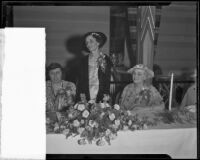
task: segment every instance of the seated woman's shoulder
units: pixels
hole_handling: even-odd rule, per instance
[[[152,101],[151,103],[156,104],[162,104],[163,102],[163,98],[158,90],[152,85],[151,84],[150,89],[151,93]]]
[[[150,84],[149,89],[153,92],[159,93],[157,89],[155,89],[157,88],[152,85],[151,86]]]

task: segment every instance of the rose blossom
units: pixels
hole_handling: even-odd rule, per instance
[[[83,117],[86,118],[89,116],[89,111],[87,110],[85,110],[82,114]]]
[[[99,140],[95,143],[99,146],[101,146],[105,145],[105,142],[103,140]]]
[[[103,111],[100,115],[100,116],[102,119],[105,114]]]
[[[112,140],[116,139],[117,135],[115,134],[111,134],[110,133],[109,138]]]
[[[79,104],[75,104],[74,107],[74,109],[77,109],[78,105]]]
[[[115,120],[115,125],[119,126],[120,124],[120,120],[116,119],[118,120]]]
[[[98,128],[99,124],[100,123],[95,122],[95,126],[94,127]]]
[[[131,113],[128,109],[127,113],[129,117],[131,114]]]
[[[63,125],[60,126],[61,129],[64,129],[67,128]]]
[[[120,108],[121,107],[117,104],[115,104],[114,107],[114,109],[119,110]]]
[[[118,129],[119,125],[114,124],[113,123],[112,128],[114,128],[115,130]]]
[[[46,118],[46,124],[50,124],[50,118]]]
[[[107,103],[105,103],[105,107],[107,107],[107,108],[111,106]]]
[[[85,122],[82,118],[80,122],[82,124],[84,124]]]
[[[109,115],[110,120],[112,121],[116,118],[115,117],[114,113],[113,113]]]
[[[78,133],[81,134],[83,134],[81,133],[85,130],[82,126],[81,128],[78,128]]]
[[[78,120],[74,120],[73,123],[74,128],[75,127],[79,127],[80,123]]]
[[[96,121],[92,120],[89,120],[89,125],[92,127],[96,127],[96,129],[99,125]]]
[[[109,101],[110,97],[109,95],[105,94],[104,95],[103,101]]]
[[[71,113],[69,113],[68,118],[73,118],[73,114]]]
[[[130,119],[128,122],[129,127],[130,125],[131,127],[132,122]]]
[[[77,108],[79,111],[83,111],[85,109],[85,105],[83,104],[79,104]]]
[[[92,129],[92,127],[88,126],[86,126],[86,130],[91,131]]]
[[[65,131],[64,129],[62,133],[65,135],[67,135],[68,134],[70,130],[69,129],[65,129]]]
[[[110,129],[107,129],[105,133],[106,133],[106,135],[112,134],[111,133]]]
[[[104,103],[100,103],[100,105],[102,109],[106,107]]]
[[[68,120],[67,121],[66,119],[65,124],[68,124]]]
[[[58,130],[59,130],[59,126],[57,122],[54,127],[54,132]]]
[[[94,128],[95,124],[93,120],[89,120],[89,124],[92,128],[93,126]]]
[[[127,131],[128,130],[128,126],[125,125],[123,128],[124,131]]]
[[[143,129],[148,129],[148,126],[145,124],[143,124]]]
[[[78,142],[79,145],[83,145],[87,144],[87,143],[85,139],[79,139]]]

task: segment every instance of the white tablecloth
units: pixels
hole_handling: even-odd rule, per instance
[[[197,128],[183,128],[181,129],[166,129],[144,130],[140,130],[132,132],[133,131],[122,131],[118,133],[118,137],[115,140],[111,141],[111,145],[98,146],[97,147],[95,143],[91,144],[87,144],[82,146],[77,143],[79,136],[67,138],[66,140],[64,135],[60,134],[47,134],[47,154],[167,154],[173,158],[197,158]]]

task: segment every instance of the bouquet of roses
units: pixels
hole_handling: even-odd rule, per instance
[[[133,115],[130,111],[126,111],[121,108],[118,104],[113,105],[115,106],[110,105],[110,99],[109,95],[104,95],[103,102],[99,103],[95,103],[95,101],[91,100],[87,103],[84,93],[81,96],[81,101],[73,106],[72,105],[66,113],[62,115],[59,121],[55,123],[54,128],[54,133],[63,133],[66,137],[80,135],[80,139],[78,140],[78,144],[83,145],[94,142],[99,146],[106,145],[106,141],[110,146],[112,140],[114,140],[117,136],[117,132],[120,130],[131,130],[133,131],[139,129],[147,129],[148,122],[145,118],[141,119],[136,116],[138,115]]]
[[[94,103],[88,102],[88,105],[90,109],[90,115],[88,118],[87,124],[84,131],[83,131],[81,135],[80,135],[82,139],[79,140],[79,144],[86,144],[86,140],[90,143],[92,143],[93,140],[97,142],[95,143],[100,146],[105,144],[105,141],[107,141],[109,145],[110,144],[110,140],[115,138],[117,134],[117,128],[113,127],[115,124],[115,120],[120,119],[120,111],[121,113],[119,106],[118,108],[114,107],[114,109],[109,103],[110,98],[108,95],[104,95],[103,102],[98,104]]]
[[[196,123],[197,119],[196,114],[196,112],[192,112],[186,107],[182,107],[184,108],[174,108],[170,111],[164,111],[162,112],[157,114],[156,116],[160,118],[160,122],[161,120],[162,122],[170,124],[171,123],[179,123],[183,124],[188,123]]]

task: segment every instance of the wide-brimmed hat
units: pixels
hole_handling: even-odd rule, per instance
[[[146,66],[142,64],[137,64],[139,65],[136,65],[128,70],[127,72],[131,74],[133,74],[136,69],[140,69],[145,71],[146,73],[146,79],[153,78],[154,76],[154,72],[151,70]]]
[[[106,42],[107,41],[107,37],[104,33],[100,32],[88,32],[84,35],[84,39],[85,41],[86,37],[90,36],[90,35],[94,37],[97,41],[99,44],[100,49]]]

